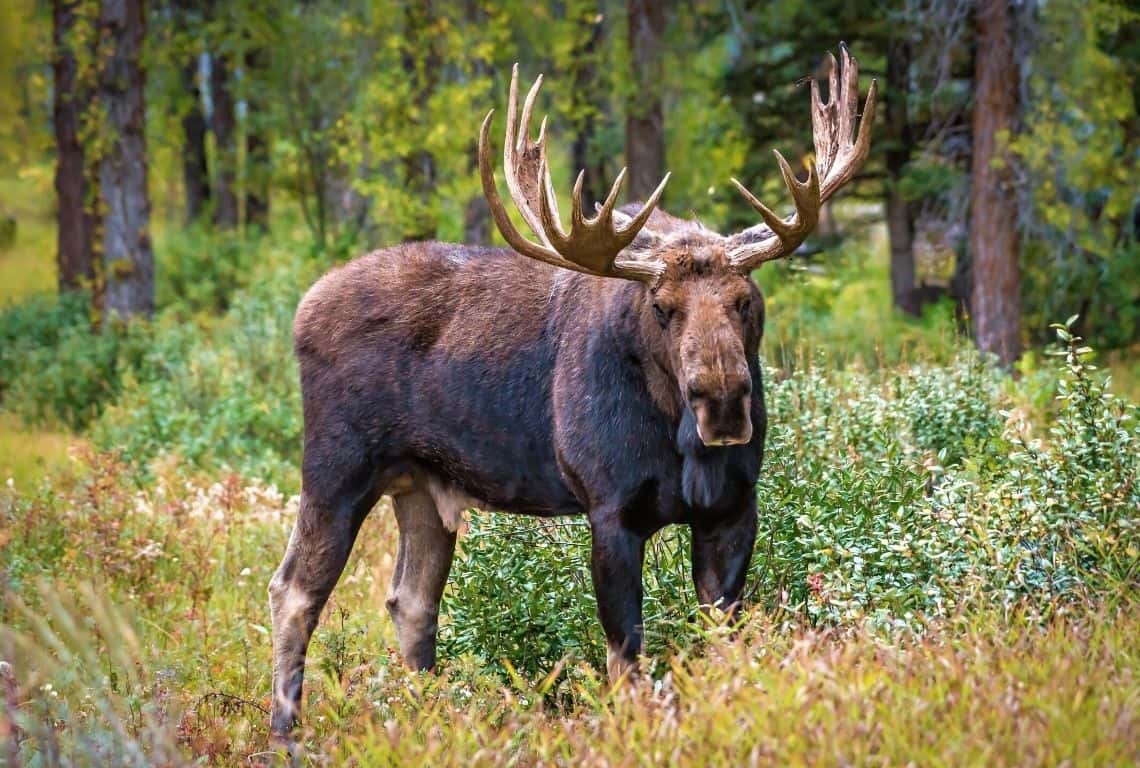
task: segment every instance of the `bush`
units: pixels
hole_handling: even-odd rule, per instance
[[[213,232],[201,225],[193,225],[160,238],[156,246],[157,264],[156,305],[166,311],[194,314],[200,312],[220,314],[228,310],[235,295],[250,285],[260,271],[257,267],[257,258],[264,244],[260,238],[244,238],[236,232]]]
[[[100,414],[105,405],[118,395],[123,374],[134,366],[149,342],[149,329],[145,323],[117,326],[102,333],[96,332],[91,325],[88,296],[76,293],[55,297],[39,296],[0,312],[0,394],[4,407],[32,424],[49,426],[61,424],[75,430],[82,430]]]
[[[32,350],[54,346],[59,343],[60,337],[77,328],[90,328],[87,296],[79,294],[65,294],[58,297],[47,294],[36,294],[21,303],[8,306],[0,310],[0,398],[4,397],[12,382],[23,368],[22,359]]]
[[[596,616],[597,606],[590,574],[590,533],[585,519],[540,520],[501,513],[474,514],[468,533],[461,538],[459,553],[449,582],[445,611],[449,619],[440,632],[441,654],[449,656],[474,655],[482,665],[501,670],[504,659],[527,678],[546,673],[563,658],[589,662],[604,669],[605,657],[604,635]],[[688,570],[688,530],[670,527],[653,538],[647,548],[644,587],[645,647],[650,654],[689,641],[692,628],[686,623],[697,605]]]
[[[96,446],[121,451],[132,463],[143,466],[164,455],[176,455],[203,469],[226,469],[296,487],[301,447],[301,412],[298,379],[292,351],[292,315],[299,296],[294,272],[284,267],[255,286],[235,295],[232,311],[205,331],[173,322],[156,332],[153,345],[143,356],[134,372],[124,377],[121,395],[93,426],[91,434]]]
[[[769,387],[770,430],[766,460],[757,489],[760,524],[747,595],[784,624],[843,625],[866,621],[885,629],[913,631],[963,611],[1020,608],[1045,614],[1080,596],[1135,588],[1140,577],[1140,484],[1140,426],[1135,407],[1113,397],[1085,359],[1088,351],[1062,327],[1065,347],[1057,416],[1046,434],[1037,436],[1019,417],[1018,391],[1009,389],[1001,373],[972,354],[961,355],[949,368],[916,367],[902,373],[825,375],[816,370],[799,372]],[[578,522],[539,523],[503,515],[476,515],[454,567],[445,607],[452,620],[443,633],[444,653],[474,653],[489,665],[504,657],[531,674],[549,669],[566,654],[599,663],[602,646],[588,570],[588,527]],[[689,582],[686,537],[678,530],[666,531],[647,556],[645,617],[648,649],[691,643],[702,635],[689,620],[696,602]]]

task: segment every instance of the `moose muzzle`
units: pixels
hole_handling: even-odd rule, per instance
[[[699,438],[704,445],[711,447],[747,444],[752,439],[751,406],[751,382],[746,378],[739,384],[726,392],[708,393],[691,389],[688,394],[689,405],[694,414]]]

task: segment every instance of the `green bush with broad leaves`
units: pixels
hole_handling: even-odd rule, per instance
[[[1140,421],[1136,407],[1113,396],[1088,359],[1090,352],[1065,326],[1058,326],[1062,367],[1056,386],[1058,412],[1045,428],[1020,419],[1020,392],[996,369],[973,354],[963,354],[949,366],[835,375],[816,370],[799,372],[769,386],[770,428],[765,463],[757,489],[760,524],[747,592],[749,600],[789,624],[843,625],[864,620],[887,631],[919,631],[929,622],[972,610],[1019,608],[1044,615],[1071,600],[1136,587],[1140,578]],[[444,653],[472,653],[491,666],[504,658],[532,674],[549,668],[565,655],[599,662],[602,646],[588,572],[589,532],[585,522],[542,523],[493,513],[474,515],[455,565],[445,603]],[[663,531],[647,552],[645,622],[648,649],[691,643],[703,634],[688,576],[688,546],[680,528]]]

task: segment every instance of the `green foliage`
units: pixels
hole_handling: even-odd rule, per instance
[[[83,294],[66,294],[58,298],[42,295],[0,311],[0,397],[6,409],[16,413],[29,423],[51,426],[61,424],[76,430],[82,429],[100,413],[105,404],[118,395],[122,372],[134,363],[147,341],[147,328],[141,325],[113,328],[99,334],[92,327],[88,309],[89,299]]]
[[[184,314],[205,313],[209,315],[224,314],[229,308],[234,294],[247,287],[258,273],[258,261],[265,258],[258,239],[227,233],[215,233],[199,223],[174,232],[162,232],[156,240],[157,269],[159,278],[156,282],[156,305],[164,309]]]
[[[944,368],[919,367],[874,375],[852,373],[835,380],[818,371],[800,372],[769,386],[770,432],[765,466],[757,489],[761,523],[748,592],[774,616],[832,626],[866,618],[883,627],[916,629],[930,621],[997,604],[1050,612],[1058,600],[1134,587],[1140,572],[1140,527],[1133,514],[1140,502],[1137,409],[1112,397],[1084,360],[1085,350],[1062,329],[1068,348],[1059,390],[1059,411],[1047,437],[1030,438],[1023,422],[1006,416],[1019,400],[1007,393],[1001,373],[969,355]],[[549,668],[565,655],[597,662],[600,645],[588,577],[589,527],[571,522],[545,524],[492,514],[476,515],[453,571],[445,609],[453,618],[443,633],[444,648],[453,653],[475,653],[487,665],[504,658],[532,675]],[[668,532],[646,558],[646,646],[692,643],[701,635],[689,619],[694,600],[687,579],[687,548],[682,537]]]
[[[1083,331],[1106,347],[1125,346],[1140,335],[1140,246],[1133,218],[1137,204],[1135,163],[1138,151],[1137,106],[1134,100],[1135,74],[1126,55],[1114,55],[1109,46],[1114,35],[1126,25],[1140,26],[1140,15],[1111,0],[1099,0],[1089,3],[1065,0],[1040,4],[1036,44],[1027,66],[1025,129],[1009,141],[1025,175],[1019,187],[1024,198],[1023,225],[1027,238],[1022,259],[1027,327],[1043,338],[1049,319],[1081,311]]]
[[[298,379],[292,349],[292,317],[303,287],[315,279],[321,264],[294,258],[295,247],[267,239],[243,246],[265,261],[244,278],[249,287],[231,293],[229,313],[200,329],[183,321],[176,303],[156,321],[152,343],[122,382],[122,394],[91,429],[95,444],[120,451],[134,463],[145,465],[169,453],[205,468],[229,468],[252,476],[295,485],[301,444],[301,412]],[[203,291],[228,290],[224,271],[214,283],[203,274]]]
[[[893,310],[887,264],[871,256],[875,246],[851,241],[841,249],[826,253],[806,269],[795,261],[765,265],[755,276],[765,295],[766,324],[762,353],[771,363],[787,370],[820,360],[801,360],[805,354],[822,358],[835,367],[858,366],[872,369],[908,361],[947,362],[952,359],[958,346],[953,304],[949,299],[927,306],[922,319],[914,320]]]
[[[479,513],[471,517],[469,532],[461,538],[461,548],[449,582],[445,611],[449,618],[440,635],[441,653],[452,656],[473,655],[484,665],[501,670],[503,661],[529,678],[539,675],[564,658],[604,666],[604,645],[589,568],[590,554],[589,527],[585,520],[536,520],[498,513]],[[645,635],[647,654],[662,652],[690,632],[686,624],[695,599],[687,568],[688,532],[673,528],[658,535],[647,548],[645,579]]]

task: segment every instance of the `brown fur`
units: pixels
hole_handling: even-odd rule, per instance
[[[765,421],[757,353],[764,314],[756,284],[729,267],[723,238],[699,225],[654,212],[660,231],[646,232],[629,254],[648,250],[668,266],[655,286],[572,273],[503,250],[429,243],[408,244],[368,254],[327,274],[310,289],[297,310],[294,332],[303,390],[305,440],[301,510],[285,557],[270,586],[274,641],[273,733],[283,736],[298,715],[306,647],[322,608],[340,574],[364,517],[382,493],[392,494],[399,530],[397,565],[387,602],[406,662],[418,669],[434,665],[438,613],[463,510],[472,505],[538,515],[588,514],[593,535],[592,572],[613,675],[631,670],[641,644],[640,572],[645,540],[664,524],[683,523],[693,527],[694,576],[702,601],[733,605],[739,600],[755,528],[754,484],[762,456]]]

